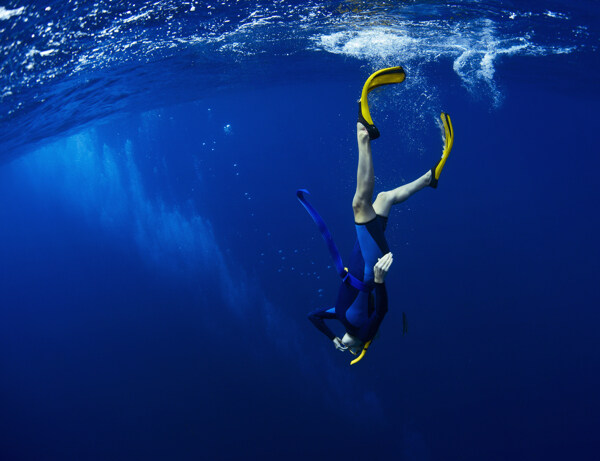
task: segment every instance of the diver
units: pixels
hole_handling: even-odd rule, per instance
[[[369,91],[375,87],[391,83],[398,83],[404,80],[404,72],[401,66],[377,71],[366,81],[359,105],[359,116],[357,126],[358,155],[357,184],[352,203],[357,239],[348,266],[343,268],[336,248],[322,219],[306,201],[299,190],[298,196],[320,228],[333,256],[339,260],[340,274],[343,278],[334,307],[318,309],[308,314],[309,320],[332,341],[336,349],[342,351],[348,350],[359,357],[350,363],[354,364],[361,359],[375,336],[388,310],[388,303],[385,279],[394,259],[385,237],[385,231],[391,207],[405,201],[414,194],[426,187],[437,188],[440,174],[453,145],[453,131],[451,121],[446,113],[441,114],[445,135],[445,147],[441,158],[434,167],[414,181],[391,190],[380,192],[373,203],[374,183],[374,171],[371,147],[371,140],[379,137],[379,132],[371,120],[366,99]],[[342,338],[335,335],[324,321],[334,318],[342,323],[346,331]]]

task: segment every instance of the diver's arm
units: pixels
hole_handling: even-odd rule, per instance
[[[384,283],[379,283],[375,282],[375,312],[370,316],[366,332],[361,332],[360,339],[364,342],[366,342],[373,339],[377,332],[384,318],[388,311],[388,302],[387,291]]]
[[[388,301],[387,292],[386,288],[385,283],[375,283],[375,310],[374,315],[382,319],[387,314],[388,310]]]
[[[392,253],[390,252],[380,258],[374,267],[375,297],[375,312],[370,316],[366,331],[361,332],[360,339],[365,343],[373,338],[377,332],[380,325],[388,310],[388,302],[387,291],[384,282],[385,279],[393,261]]]
[[[308,314],[308,318],[314,325],[318,329],[324,334],[331,340],[334,341],[336,338],[336,336],[326,324],[324,320],[327,319],[336,319],[335,313],[326,312],[330,309],[326,308],[322,308],[314,311]]]

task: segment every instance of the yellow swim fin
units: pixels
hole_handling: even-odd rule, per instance
[[[359,362],[364,356],[366,352],[372,341],[373,340],[371,340],[366,343],[365,344],[362,351],[359,356],[355,359],[351,361],[350,365],[353,365]]]
[[[404,82],[405,76],[405,72],[401,66],[397,66],[379,70],[369,76],[363,87],[359,104],[359,112],[358,121],[364,125],[368,132],[371,140],[378,138],[380,135],[379,131],[375,126],[371,117],[368,104],[368,93],[378,87],[385,85]]]
[[[431,170],[431,178],[430,187],[437,188],[439,178],[452,148],[453,147],[454,135],[452,123],[449,115],[442,112],[440,116],[444,129],[444,138],[445,144],[441,158]]]

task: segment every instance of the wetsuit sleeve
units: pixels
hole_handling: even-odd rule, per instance
[[[388,311],[388,304],[387,291],[384,283],[375,283],[375,310],[369,319],[368,326],[365,332],[360,339],[364,342],[366,342],[373,339],[376,334],[383,319]]]
[[[328,312],[332,309],[325,308],[321,308],[314,311],[308,314],[308,318],[315,326],[317,328],[331,340],[333,341],[336,336],[331,330],[325,323],[324,319],[336,319],[336,316],[334,312]]]

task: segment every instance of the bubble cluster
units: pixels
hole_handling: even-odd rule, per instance
[[[498,17],[440,19],[427,16],[419,20],[412,15],[399,15],[395,21],[379,19],[366,23],[360,28],[351,27],[345,30],[322,35],[314,38],[316,48],[332,53],[369,61],[374,69],[399,63],[416,70],[427,63],[445,61],[452,62],[452,68],[468,90],[474,93],[487,94],[497,106],[502,96],[494,80],[495,67],[500,56],[540,56],[573,52],[579,44],[573,42],[560,43],[539,41],[536,37],[535,22],[524,29],[505,26],[506,19],[517,19],[517,13],[506,12]],[[554,20],[567,18],[562,14],[545,12],[539,15]]]

